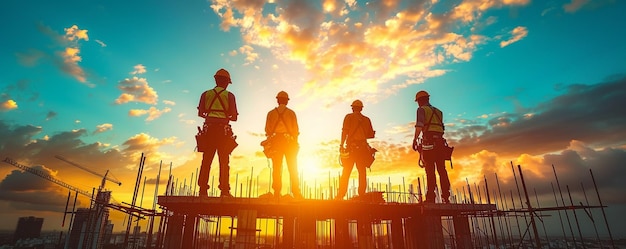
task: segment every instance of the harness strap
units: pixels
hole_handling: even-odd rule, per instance
[[[217,112],[223,112],[225,116],[227,116],[227,112],[226,107],[223,102],[220,96],[221,96],[220,94],[226,90],[224,89],[223,89],[218,92],[214,89],[211,90],[215,93],[215,94],[209,105],[209,113],[214,111]],[[213,109],[213,104],[214,104],[217,99],[222,107],[222,110],[217,109]]]
[[[277,107],[275,109],[278,114],[278,119],[275,123],[273,127],[272,131],[269,135],[271,136],[275,131],[279,122],[282,122],[287,130],[287,131],[291,136],[291,133],[288,126],[284,120],[283,117],[283,115],[286,111],[286,109],[282,112],[279,111]]]

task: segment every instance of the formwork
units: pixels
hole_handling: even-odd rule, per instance
[[[164,239],[156,246],[169,249],[190,248],[237,248],[241,249],[262,248],[341,248],[382,248],[405,249],[456,248],[460,249],[474,248],[473,230],[470,226],[474,217],[493,215],[497,210],[495,204],[404,203],[396,202],[386,202],[381,198],[364,198],[348,200],[339,200],[251,198],[180,196],[158,196],[158,203],[167,213],[164,224],[161,230]]]

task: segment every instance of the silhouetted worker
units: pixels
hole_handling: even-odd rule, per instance
[[[278,106],[268,112],[266,120],[265,129],[267,140],[271,141],[272,149],[274,152],[271,156],[273,166],[272,179],[273,177],[272,187],[274,191],[274,197],[278,198],[281,196],[282,182],[282,178],[283,158],[285,158],[290,178],[290,186],[293,197],[299,199],[303,198],[301,194],[299,183],[297,163],[297,156],[299,148],[298,140],[299,130],[297,119],[295,112],[287,107],[289,99],[288,94],[284,91],[280,91],[276,97]]]
[[[232,151],[237,145],[234,139],[231,127],[229,121],[236,121],[238,116],[236,102],[234,94],[226,90],[227,86],[232,83],[229,72],[224,69],[219,69],[214,75],[216,86],[212,89],[205,91],[200,97],[198,108],[198,116],[204,118],[202,133],[205,137],[202,143],[198,141],[198,151],[203,152],[203,157],[200,172],[198,176],[199,196],[207,196],[207,191],[210,187],[208,183],[211,167],[216,151],[219,159],[219,188],[221,192],[221,197],[233,197],[230,193],[229,174],[229,156]]]
[[[340,153],[342,156],[342,162],[343,170],[340,179],[338,192],[335,199],[343,199],[346,193],[350,176],[355,163],[358,171],[358,192],[359,196],[364,196],[367,187],[366,178],[366,169],[373,163],[373,150],[367,142],[367,139],[374,138],[375,132],[372,127],[371,120],[362,114],[363,104],[360,100],[355,100],[351,105],[352,113],[347,114],[344,119],[343,123],[340,147]],[[344,142],[346,146],[344,148]]]
[[[431,203],[435,203],[435,191],[436,181],[435,170],[439,173],[441,193],[442,202],[449,203],[450,189],[450,184],[447,172],[445,166],[445,157],[444,153],[445,141],[443,137],[444,133],[444,129],[443,116],[441,111],[430,104],[429,100],[430,96],[426,91],[420,91],[416,93],[415,101],[418,103],[417,115],[413,145],[413,149],[420,153],[420,157],[424,164],[420,166],[425,168],[427,181],[427,185],[426,202]],[[419,136],[421,132],[421,141]]]

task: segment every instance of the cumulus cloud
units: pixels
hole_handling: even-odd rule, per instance
[[[519,41],[524,38],[528,35],[528,31],[526,27],[522,27],[521,26],[517,27],[510,32],[511,37],[507,40],[503,41],[500,42],[500,47],[505,47],[511,44]]]
[[[325,101],[326,106],[357,96],[364,98],[374,98],[385,97],[411,85],[422,83],[425,79],[443,74],[446,70],[434,70],[436,66],[449,63],[469,61],[479,45],[488,42],[489,38],[475,32],[474,25],[483,25],[482,14],[493,9],[527,5],[530,0],[463,1],[446,14],[432,11],[449,3],[438,1],[376,1],[365,3],[353,1],[322,1],[322,9],[306,1],[279,1],[272,3],[256,1],[214,1],[211,6],[221,19],[220,27],[226,31],[235,28],[240,31],[244,44],[239,50],[231,53],[247,54],[246,65],[257,60],[252,52],[259,48],[267,48],[277,60],[302,63],[309,74],[299,80],[303,86],[300,94]]]
[[[134,117],[142,116],[147,114],[148,116],[145,121],[152,121],[157,118],[159,118],[162,114],[167,113],[171,111],[171,108],[167,107],[161,110],[160,110],[153,106],[146,110],[144,109],[133,109],[129,111],[129,116]]]
[[[175,105],[177,104],[173,101],[168,100],[164,100],[163,103],[167,105]]]
[[[130,73],[134,75],[137,74],[141,74],[146,73],[146,67],[141,64],[139,64],[134,66],[134,71]]]
[[[68,190],[45,179],[29,172],[18,170],[13,170],[0,181],[0,200],[9,201],[26,209],[24,210],[45,211],[63,211]],[[57,172],[42,165],[28,166],[30,165],[23,165],[28,167],[34,172],[41,176],[62,182],[64,182],[56,177]]]
[[[61,60],[58,64],[62,71],[73,76],[77,80],[82,83],[87,83],[86,76],[83,68],[77,64],[82,61],[82,57],[79,55],[80,51],[80,46],[79,41],[82,40],[88,41],[89,39],[87,34],[87,30],[83,30],[79,29],[77,25],[74,25],[69,28],[65,28],[65,34],[63,37],[67,46],[64,50],[57,53]],[[87,84],[91,86],[93,85]]]
[[[19,108],[18,107],[17,103],[13,100],[12,99],[8,99],[8,100],[1,102],[0,103],[0,111],[9,111],[15,109]]]
[[[122,104],[130,102],[140,102],[148,104],[156,104],[158,100],[158,95],[156,91],[150,86],[145,78],[132,77],[123,80],[118,83],[118,88],[123,92],[115,101],[116,104]]]
[[[105,123],[96,126],[96,130],[93,132],[94,134],[112,130],[113,129],[113,125],[109,123]]]

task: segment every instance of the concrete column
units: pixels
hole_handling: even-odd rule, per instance
[[[428,216],[424,217],[426,232],[427,237],[426,238],[427,246],[426,248],[430,249],[434,249],[445,248],[445,244],[443,234],[443,230],[441,221],[441,217],[437,215],[433,216]]]
[[[334,226],[335,225],[334,229],[335,235],[334,248],[341,249],[348,248],[352,248],[349,233],[349,229],[348,220],[344,218],[337,218],[336,217]]]
[[[317,247],[316,240],[316,220],[313,218],[305,215],[296,219],[297,229],[299,231],[296,235],[295,247],[305,249],[314,249]]]
[[[361,249],[372,249],[374,248],[372,235],[372,223],[370,218],[368,217],[362,217],[357,220],[357,232],[358,248]]]
[[[404,241],[404,227],[402,223],[402,219],[400,218],[396,218],[398,219],[393,219],[391,223],[392,246],[393,249],[403,249],[405,248]]]
[[[184,226],[182,238],[183,238],[182,244],[182,248],[194,248],[195,241],[196,227],[196,216],[191,214],[189,214],[185,216],[184,221]]]
[[[256,226],[257,210],[239,210],[237,218],[237,224],[236,249],[251,249],[256,247],[256,233],[257,231]]]
[[[454,216],[453,219],[454,230],[457,248],[458,249],[470,249],[473,247],[468,217],[466,216]]]
[[[294,228],[295,217],[291,215],[287,216],[283,216],[283,240],[282,247],[279,248],[286,249],[293,249],[294,247],[294,242],[295,226]]]
[[[164,247],[166,249],[181,249],[182,238],[184,219],[184,215],[177,214],[168,218],[165,236]]]

